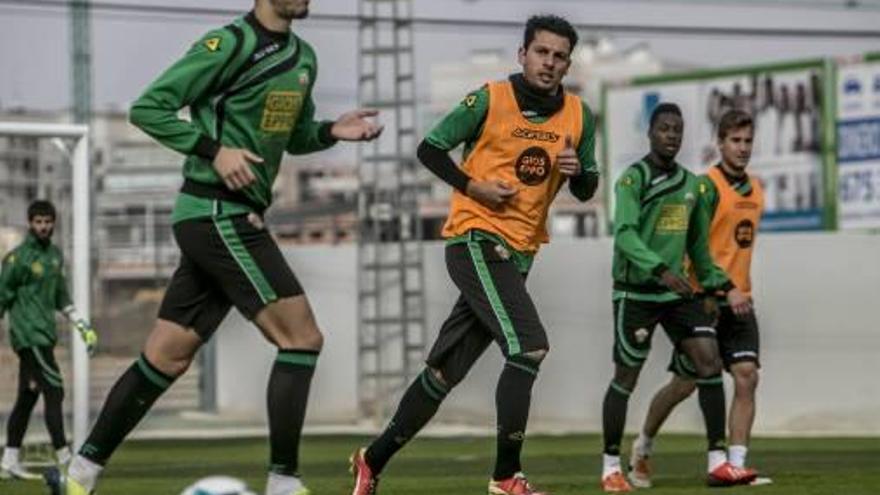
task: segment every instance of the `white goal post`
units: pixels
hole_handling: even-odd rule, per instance
[[[72,201],[73,205],[72,222],[72,290],[74,304],[83,317],[90,320],[90,280],[91,276],[90,249],[90,175],[88,143],[89,129],[86,125],[24,122],[0,122],[0,136],[15,136],[45,138],[66,138],[75,140],[75,146],[71,155],[72,171]],[[86,347],[71,324],[71,339],[73,362],[73,448],[78,449],[85,440],[89,421],[89,365]]]

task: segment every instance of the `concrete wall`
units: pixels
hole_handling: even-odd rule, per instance
[[[756,305],[762,329],[763,370],[755,432],[762,434],[791,433],[880,434],[880,384],[876,379],[876,360],[880,355],[880,335],[875,326],[875,300],[880,291],[880,236],[853,234],[770,234],[760,237],[754,271]],[[535,388],[530,430],[554,431],[574,429],[597,431],[601,426],[601,401],[611,373],[612,316],[610,296],[611,240],[557,242],[543,249],[528,283],[549,334],[552,347]],[[308,420],[310,424],[356,421],[356,340],[355,247],[301,247],[285,252],[306,289],[327,339],[313,385]],[[219,332],[218,400],[221,411],[263,416],[265,382],[274,351],[237,315],[232,315]],[[494,388],[501,365],[500,352],[493,346],[442,407],[438,419],[492,427],[494,415]],[[457,294],[446,273],[441,244],[426,244],[429,331],[435,334]],[[654,349],[631,401],[628,425],[633,429],[643,416],[651,395],[668,377],[665,369],[671,348],[662,332],[656,333]],[[669,419],[668,430],[699,431],[702,426],[696,400],[690,399]]]
[[[305,288],[325,338],[325,343],[311,388],[309,414],[310,419],[331,423],[353,421],[359,416],[357,412],[356,269],[356,250],[354,245],[340,247],[315,247],[287,250],[285,254],[294,272]],[[219,411],[238,415],[265,415],[265,390],[268,376],[276,351],[263,338],[258,330],[244,319],[237,311],[232,311],[217,333],[217,398]]]

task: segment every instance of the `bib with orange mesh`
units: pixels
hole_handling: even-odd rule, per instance
[[[728,275],[737,288],[750,296],[751,290],[750,269],[755,238],[763,209],[764,198],[762,188],[758,180],[750,178],[752,193],[747,196],[740,195],[728,182],[719,167],[711,167],[707,175],[714,184],[718,192],[718,204],[711,222],[709,240],[710,253],[713,259]]]
[[[556,164],[556,155],[564,149],[566,136],[570,136],[576,149],[582,133],[583,114],[581,98],[566,93],[563,108],[543,123],[531,123],[521,114],[510,81],[489,82],[489,106],[482,133],[462,168],[474,180],[500,180],[515,188],[518,192],[499,210],[491,210],[456,190],[452,196],[449,216],[441,234],[447,238],[462,235],[473,229],[485,230],[500,236],[514,249],[528,253],[535,253],[541,245],[549,240],[546,225],[549,206],[564,181]]]

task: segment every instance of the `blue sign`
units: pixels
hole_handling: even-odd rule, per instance
[[[851,78],[845,81],[844,80],[843,89],[844,93],[848,95],[853,94],[860,94],[862,89],[861,86],[861,82],[855,78]]]
[[[805,209],[807,210],[765,212],[762,217],[760,230],[765,231],[792,231],[821,230],[823,227],[822,209]]]
[[[838,162],[843,163],[847,162],[880,159],[880,117],[852,120],[839,122],[837,128]]]
[[[643,129],[648,129],[651,115],[656,107],[660,104],[660,92],[647,92],[643,94],[641,123]]]

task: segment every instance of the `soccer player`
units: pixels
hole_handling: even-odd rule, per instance
[[[626,169],[615,185],[614,257],[613,261],[614,348],[615,373],[606,393],[603,406],[604,453],[601,486],[607,492],[629,492],[632,488],[621,470],[620,451],[629,397],[635,386],[642,366],[649,353],[651,339],[657,324],[661,325],[679,352],[687,356],[693,365],[708,439],[708,483],[713,486],[749,483],[756,476],[753,471],[734,467],[727,461],[725,449],[725,399],[721,376],[721,363],[713,326],[715,317],[701,297],[695,297],[682,269],[686,256],[691,260],[698,279],[707,291],[723,291],[735,315],[745,315],[751,311],[749,298],[736,287],[710,257],[707,242],[709,227],[705,203],[697,177],[675,161],[683,137],[684,123],[679,106],[662,102],[652,113],[649,126],[650,154]]]
[[[375,139],[383,128],[365,118],[376,115],[371,109],[348,112],[335,121],[316,121],[312,92],[317,72],[316,56],[311,46],[290,30],[292,20],[307,17],[309,0],[256,0],[254,10],[227,26],[208,32],[179,60],[154,81],[131,107],[131,122],[164,145],[187,156],[182,167],[185,180],[173,210],[174,234],[182,255],[159,310],[158,319],[139,358],[114,385],[87,440],[68,469],[68,495],[90,494],[111,455],[164,391],[188,368],[197,351],[211,336],[233,305],[279,350],[268,382],[267,399],[270,445],[270,462],[265,494],[270,495],[308,494],[298,475],[298,448],[311,379],[323,339],[303,290],[262,221],[263,213],[271,204],[273,184],[283,153],[304,154],[327,149],[339,140],[358,141]],[[179,119],[178,110],[189,106],[191,121]]]
[[[557,16],[538,16],[528,19],[518,57],[523,71],[503,81],[491,82],[469,95],[430,132],[419,147],[418,157],[424,165],[454,188],[448,218],[442,233],[447,240],[446,257],[448,272],[461,293],[427,357],[426,369],[410,384],[386,430],[368,446],[357,450],[351,458],[354,477],[353,495],[375,495],[380,473],[390,459],[432,418],[444,399],[494,340],[506,360],[496,388],[497,429],[496,464],[487,489],[491,495],[522,495],[539,494],[527,481],[520,462],[533,384],[549,347],[547,335],[524,282],[540,245],[548,240],[546,223],[549,205],[567,178],[571,192],[582,202],[591,198],[599,181],[594,155],[594,121],[589,108],[576,96],[565,92],[560,84],[570,65],[577,34],[567,21]],[[461,168],[449,156],[449,151],[464,143],[465,152]]]
[[[56,219],[56,210],[51,202],[38,200],[30,204],[27,211],[29,231],[23,243],[8,253],[3,260],[0,275],[0,320],[8,310],[10,342],[19,359],[18,389],[16,400],[9,417],[7,427],[7,443],[0,461],[0,478],[41,479],[38,475],[28,472],[20,463],[20,450],[32,411],[41,394],[44,402],[44,417],[58,463],[65,466],[70,460],[71,456],[64,430],[62,404],[64,394],[63,379],[54,355],[54,348],[57,343],[55,312],[60,311],[75,326],[91,354],[97,343],[97,334],[90,324],[79,316],[71,300],[63,270],[63,254],[51,241]]]
[[[749,114],[740,110],[733,110],[723,115],[718,124],[717,135],[721,161],[700,178],[711,216],[709,247],[713,260],[723,268],[737,288],[751,299],[751,282],[750,273],[752,253],[763,207],[763,192],[759,182],[750,176],[746,170],[750,159],[754,134],[754,121]],[[737,316],[722,298],[719,302],[720,317],[716,326],[717,338],[724,367],[733,377],[735,389],[729,415],[730,444],[728,451],[730,463],[737,468],[744,468],[751,430],[755,414],[755,392],[758,381],[759,355],[759,337],[757,321],[753,311]],[[643,427],[632,447],[629,478],[633,485],[639,487],[650,487],[651,463],[654,438],[665,420],[677,404],[692,394],[696,387],[692,364],[680,353],[674,353],[669,368],[673,374],[670,382],[657,392],[652,401]]]

